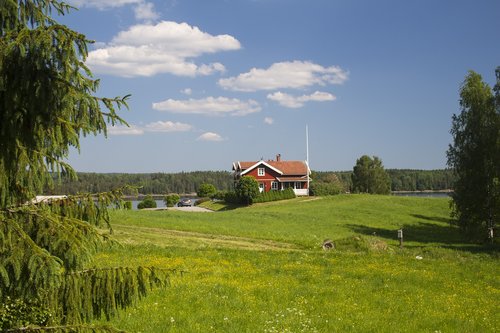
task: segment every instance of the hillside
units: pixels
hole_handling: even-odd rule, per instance
[[[113,325],[134,332],[344,332],[429,332],[494,332],[500,323],[496,310],[500,296],[500,282],[498,276],[498,250],[463,242],[455,228],[449,225],[448,200],[359,195],[345,195],[313,200],[307,198],[264,204],[217,213],[190,213],[175,211],[115,211],[111,216],[115,232],[113,237],[124,244],[97,255],[94,265],[149,265],[176,270],[169,288],[157,291],[113,320]],[[326,237],[336,242],[336,250],[324,251],[320,245]],[[404,227],[405,249],[399,249],[396,230]]]

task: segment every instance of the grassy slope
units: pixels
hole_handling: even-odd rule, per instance
[[[284,203],[272,203],[218,213],[152,212],[115,212],[112,217],[116,238],[129,244],[98,255],[94,265],[150,265],[181,270],[187,274],[173,276],[171,288],[154,292],[134,308],[126,310],[113,324],[133,332],[341,332],[348,331],[371,332],[436,332],[494,332],[500,323],[497,313],[500,298],[497,257],[488,254],[474,253],[463,249],[481,250],[477,247],[462,244],[456,230],[448,225],[448,202],[444,199],[431,199],[373,196],[337,196],[313,201],[298,199]],[[407,248],[398,250],[395,230],[404,225]],[[324,237],[336,240],[338,250],[325,252],[319,248]],[[370,244],[390,244],[382,250],[370,249]],[[415,255],[421,255],[425,259],[417,260]]]
[[[447,199],[396,197],[360,195],[346,195],[323,198],[315,200],[300,198],[288,201],[267,203],[214,214],[195,214],[176,211],[128,211],[116,212],[113,217],[114,226],[123,224],[147,227],[165,228],[178,230],[264,239],[289,242],[308,248],[317,248],[325,238],[337,239],[356,234],[372,235],[373,232],[395,244],[396,230],[404,226],[406,240],[420,245],[429,242],[443,244],[459,242],[458,232],[453,228],[449,228],[448,221],[449,213]]]

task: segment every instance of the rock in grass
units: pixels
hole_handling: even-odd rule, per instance
[[[333,241],[329,239],[327,239],[323,241],[323,245],[322,246],[323,250],[326,250],[335,249],[335,245]]]

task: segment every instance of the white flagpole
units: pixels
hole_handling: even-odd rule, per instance
[[[309,172],[310,169],[309,164],[309,147],[308,140],[308,126],[306,123],[306,155],[307,171],[307,193],[309,196],[309,185],[310,187]]]

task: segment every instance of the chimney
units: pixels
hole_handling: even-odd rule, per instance
[[[276,161],[279,162],[281,161],[281,154],[277,154],[276,157]]]

